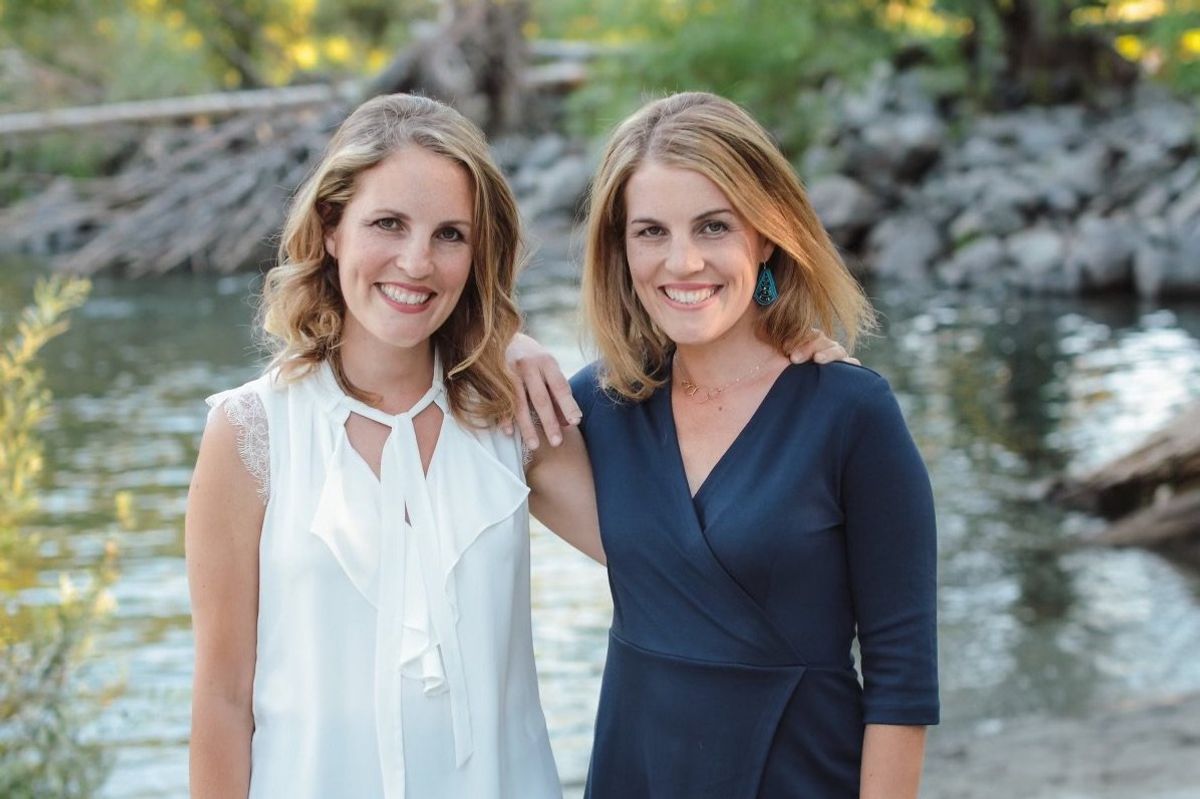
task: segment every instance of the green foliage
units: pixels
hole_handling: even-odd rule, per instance
[[[607,27],[594,32],[593,39],[617,47],[617,54],[600,62],[587,86],[572,99],[572,120],[577,131],[593,132],[608,128],[649,96],[682,90],[709,90],[743,103],[777,136],[786,150],[796,152],[808,142],[820,122],[820,107],[812,91],[828,78],[852,78],[863,73],[869,64],[893,47],[893,35],[882,25],[877,3],[864,0],[836,3],[813,0],[735,0],[727,3],[708,0],[678,0],[664,3],[647,0],[610,0],[605,4],[588,4]],[[549,30],[587,31],[593,17],[585,15],[573,26],[560,8],[549,16]]]
[[[1052,85],[1073,74],[1091,85],[1085,88],[1094,88],[1121,78],[1120,59],[1134,63],[1143,74],[1163,80],[1182,94],[1200,91],[1200,2],[1193,0],[938,0],[895,0],[894,6],[904,6],[910,17],[933,14],[950,23],[932,36],[926,29],[924,41],[951,41],[954,47],[939,51],[961,67],[971,60],[974,93],[984,97],[1013,88],[1004,86],[1004,81],[1024,80],[1030,99],[1055,99]]]
[[[1172,2],[1168,13],[1151,21],[1146,28],[1147,51],[1142,57],[1154,60],[1163,79],[1181,92],[1191,95],[1200,94],[1200,2]]]
[[[51,411],[51,398],[36,360],[39,350],[67,328],[66,315],[85,300],[91,286],[84,279],[52,278],[36,285],[33,304],[26,308],[0,347],[0,595],[6,599],[0,606],[0,796],[15,799],[91,797],[106,778],[109,764],[97,744],[85,742],[81,732],[97,705],[82,684],[80,669],[88,651],[94,627],[112,603],[107,589],[115,578],[115,547],[108,546],[103,559],[88,576],[84,590],[77,589],[65,575],[60,581],[57,601],[22,601],[22,592],[39,586],[41,569],[40,537],[27,528],[38,507],[36,489],[44,466],[43,449],[36,431]]]

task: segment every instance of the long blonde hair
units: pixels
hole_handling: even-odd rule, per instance
[[[643,400],[665,383],[665,374],[674,345],[654,323],[638,299],[631,280],[625,250],[626,186],[633,173],[647,160],[700,173],[717,185],[743,217],[776,247],[769,261],[780,294],[776,303],[759,311],[758,333],[782,352],[792,352],[815,327],[842,338],[850,351],[859,335],[874,328],[875,315],[862,289],[846,267],[812,207],[797,176],[768,133],[739,105],[713,94],[689,91],[650,102],[617,126],[607,144],[590,194],[583,279],[583,312],[601,354],[605,386],[629,400]]]
[[[414,145],[451,160],[466,169],[473,185],[472,266],[468,282],[453,312],[431,338],[444,367],[449,405],[457,417],[488,425],[513,416],[516,396],[505,366],[504,350],[519,326],[519,314],[512,295],[522,249],[517,204],[479,129],[457,111],[432,99],[403,94],[378,96],[362,104],[340,125],[315,169],[294,196],[283,228],[277,266],[266,274],[259,317],[274,355],[272,363],[285,379],[298,379],[328,360],[345,391],[367,402],[375,400],[347,380],[339,355],[345,311],[335,260],[325,251],[325,234],[337,225],[355,190],[358,174],[378,164],[403,146]]]

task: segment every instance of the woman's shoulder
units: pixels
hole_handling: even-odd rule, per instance
[[[886,378],[870,367],[840,361],[826,364],[807,363],[789,366],[787,370],[798,389],[814,392],[824,400],[849,408],[884,397],[891,396],[892,390]]]
[[[220,441],[216,446],[225,452],[223,457],[233,460],[233,452],[254,480],[256,491],[265,504],[270,495],[270,408],[279,396],[293,388],[295,384],[282,379],[277,369],[269,369],[261,375],[238,386],[213,394],[205,399],[210,408],[205,437],[215,433]],[[214,420],[220,420],[220,424],[214,426]]]
[[[218,391],[206,397],[205,402],[209,408],[215,409],[230,403],[243,404],[256,401],[261,405],[272,392],[279,391],[282,385],[277,369],[268,369],[256,377],[233,387]]]
[[[597,360],[583,367],[572,376],[569,381],[575,401],[579,404],[585,415],[594,407],[598,400],[611,400],[604,387],[603,378],[604,368],[602,362]]]

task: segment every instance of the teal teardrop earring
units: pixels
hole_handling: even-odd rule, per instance
[[[779,295],[772,271],[766,262],[762,262],[754,292],[754,299],[757,304],[764,307],[772,305],[778,299]]]

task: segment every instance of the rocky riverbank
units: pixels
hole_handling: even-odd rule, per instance
[[[813,200],[841,245],[860,256],[868,273],[903,280],[930,278],[952,286],[1003,286],[1038,293],[1133,292],[1145,297],[1200,295],[1200,158],[1196,142],[1200,121],[1194,104],[1172,97],[1153,84],[1143,83],[1132,94],[1091,109],[1080,105],[1027,108],[1010,113],[957,118],[944,101],[923,88],[918,72],[896,73],[882,68],[862,91],[836,102],[828,131],[802,160]]]
[[[1154,84],[1144,83],[1130,94],[1096,106],[1031,107],[987,116],[968,113],[964,102],[926,89],[920,71],[896,72],[883,64],[863,87],[850,91],[827,90],[828,121],[816,143],[797,160],[816,208],[855,268],[867,276],[900,281],[926,280],[953,287],[1013,290],[1032,293],[1134,293],[1143,297],[1200,296],[1200,115],[1192,102],[1173,97]],[[513,137],[497,142],[498,152],[535,230],[570,229],[596,160],[595,147],[551,133],[534,139]]]
[[[1029,718],[985,726],[945,725],[930,732],[922,799],[995,799],[1000,796],[1039,799],[1196,799],[1200,791],[1200,696],[1188,696],[1147,706],[1118,709],[1085,719]]]

